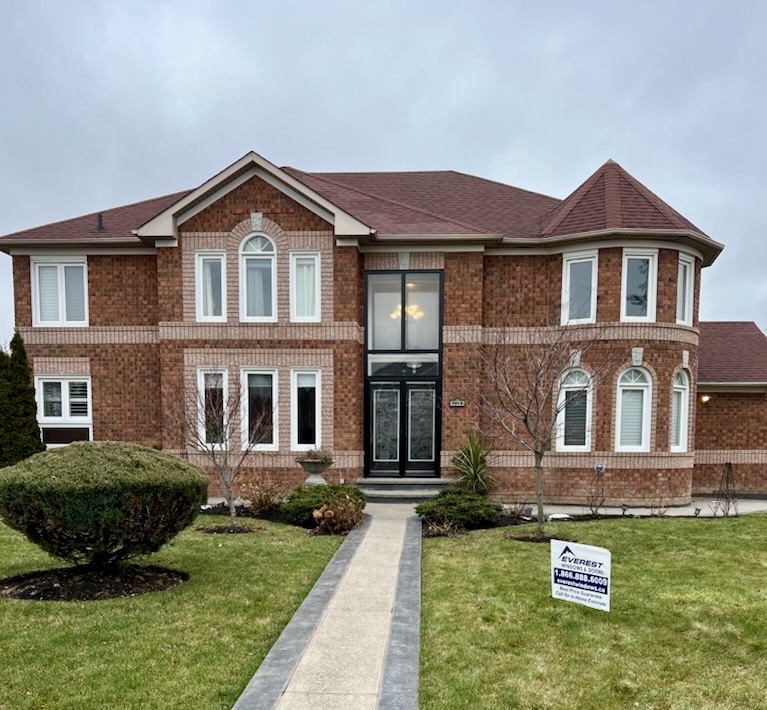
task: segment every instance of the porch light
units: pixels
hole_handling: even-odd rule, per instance
[[[700,400],[703,404],[705,404],[709,402],[711,398],[709,394],[705,394],[701,395]]]

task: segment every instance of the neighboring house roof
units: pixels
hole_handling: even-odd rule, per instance
[[[700,322],[698,381],[699,385],[712,384],[740,384],[767,385],[767,337],[754,322]]]
[[[423,240],[472,241],[519,246],[540,246],[556,243],[576,243],[601,240],[614,231],[638,239],[658,238],[683,243],[702,252],[704,265],[711,264],[723,247],[715,242],[611,160],[606,163],[564,200],[454,171],[359,173],[306,173],[291,167],[279,168],[252,151],[195,189],[103,212],[105,230],[96,232],[96,214],[0,237],[0,249],[31,244],[123,241],[138,237],[149,242],[166,237],[175,237],[179,224],[243,182],[256,175],[294,198],[335,226],[336,235],[360,238],[362,243]]]

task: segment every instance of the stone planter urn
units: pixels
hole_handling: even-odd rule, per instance
[[[308,451],[295,459],[309,475],[303,486],[326,485],[327,483],[321,474],[333,464],[332,456],[326,452],[322,451]]]

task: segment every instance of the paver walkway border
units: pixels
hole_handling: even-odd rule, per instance
[[[351,531],[270,651],[234,706],[232,710],[272,710],[280,700],[342,579],[350,563],[370,529],[372,516],[366,512],[362,526]],[[381,710],[417,710],[420,651],[420,600],[421,524],[419,518],[414,515],[407,518],[398,574],[391,624],[378,703]]]

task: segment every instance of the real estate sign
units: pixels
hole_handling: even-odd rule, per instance
[[[608,549],[551,539],[551,565],[552,597],[584,605],[606,611],[610,611],[610,595],[611,553]]]

